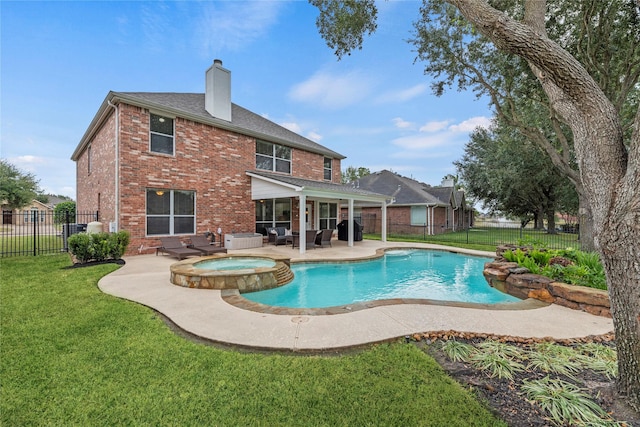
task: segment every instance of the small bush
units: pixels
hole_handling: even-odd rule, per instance
[[[94,248],[92,244],[92,240],[91,236],[85,233],[80,233],[72,235],[68,238],[68,242],[69,250],[76,258],[80,263],[85,263],[89,261],[94,258]]]
[[[110,259],[120,259],[125,252],[129,243],[129,233],[125,231],[121,231],[116,233],[105,233],[105,232],[89,234],[85,233],[80,233],[70,236],[68,240],[69,250],[81,264],[91,261],[102,261]]]

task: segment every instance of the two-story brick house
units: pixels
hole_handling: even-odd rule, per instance
[[[291,131],[231,102],[231,74],[218,59],[205,73],[205,93],[179,93],[109,92],[71,157],[76,163],[77,211],[98,211],[102,223],[109,231],[126,230],[132,235],[128,254],[148,252],[159,243],[159,237],[170,235],[187,236],[209,232],[264,232],[267,226],[284,226],[294,230],[336,228],[341,204],[353,207],[354,201],[364,201],[380,205],[385,210],[385,196],[340,185],[342,155]],[[300,251],[304,252],[304,233],[301,233]]]

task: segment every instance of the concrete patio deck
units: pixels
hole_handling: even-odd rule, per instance
[[[248,310],[230,304],[223,299],[223,291],[185,288],[171,284],[169,266],[178,260],[162,255],[140,255],[125,258],[126,265],[101,279],[98,287],[105,293],[139,303],[157,310],[179,327],[191,334],[212,342],[264,350],[311,352],[352,348],[422,332],[447,330],[538,338],[551,337],[557,339],[576,338],[613,332],[613,320],[555,305],[541,306],[537,303],[526,301],[509,308],[492,309],[480,306],[417,304],[374,305],[370,308],[346,313],[325,315],[278,314]],[[492,257],[491,253],[426,244],[370,241],[357,242],[350,248],[343,241],[333,241],[331,248],[309,250],[301,257],[297,250],[287,246],[265,245],[261,248],[229,251],[233,254],[280,254],[290,256],[292,261],[329,259],[342,260],[373,256],[380,247],[412,247],[447,250]]]

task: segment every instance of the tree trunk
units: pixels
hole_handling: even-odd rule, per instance
[[[611,219],[605,230],[599,234],[602,250],[600,251],[607,278],[608,288],[616,337],[616,344],[619,372],[616,382],[618,391],[622,396],[626,396],[636,410],[640,411],[640,254],[638,250],[640,239],[640,216],[636,210],[635,215],[635,223],[626,223],[621,224]]]
[[[601,258],[606,274],[616,338],[619,372],[617,382],[618,390],[636,410],[640,410],[640,299],[640,151],[640,108],[636,113],[633,134],[626,149],[624,143],[624,136],[617,111],[594,80],[577,60],[546,36],[545,23],[546,1],[528,0],[525,4],[525,23],[518,22],[492,7],[484,0],[446,0],[458,8],[480,33],[492,40],[498,48],[526,59],[538,78],[554,109],[573,132],[576,159],[581,173],[580,177],[593,215],[594,241]]]
[[[578,217],[579,231],[580,249],[584,251],[591,252],[596,251],[594,237],[593,216],[585,195],[578,192],[579,202]]]
[[[537,230],[543,230],[544,228],[544,208],[539,206],[538,210],[534,216],[534,221],[535,219],[534,225],[534,229]]]
[[[546,212],[547,222],[547,232],[550,234],[557,234],[555,219],[555,210],[549,210]]]

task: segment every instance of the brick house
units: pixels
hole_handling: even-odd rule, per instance
[[[465,229],[473,224],[473,210],[467,207],[463,191],[455,189],[453,179],[444,179],[441,186],[434,187],[424,183],[408,178],[387,170],[383,170],[366,176],[351,185],[360,189],[387,195],[392,201],[387,207],[387,227],[392,228],[394,233],[405,234],[421,234],[425,232],[429,235]],[[355,216],[360,217],[366,232],[381,233],[382,224],[380,207],[364,202],[356,205]]]
[[[2,224],[11,224],[20,226],[24,226],[39,222],[43,223],[47,222],[47,217],[51,216],[54,210],[54,206],[51,204],[46,204],[34,199],[28,204],[20,209],[10,209],[5,206],[2,206]]]
[[[371,203],[385,209],[385,196],[340,184],[342,155],[291,131],[231,102],[231,73],[216,59],[205,75],[205,93],[177,93],[109,92],[72,155],[71,159],[76,162],[77,211],[97,211],[106,231],[128,230],[131,238],[128,254],[149,253],[158,245],[160,236],[176,235],[186,238],[190,235],[221,231],[218,240],[226,233],[254,232],[264,234],[267,226],[284,226],[293,230],[336,228],[340,203],[353,207],[355,201]],[[304,233],[300,233],[300,253],[305,251]]]

